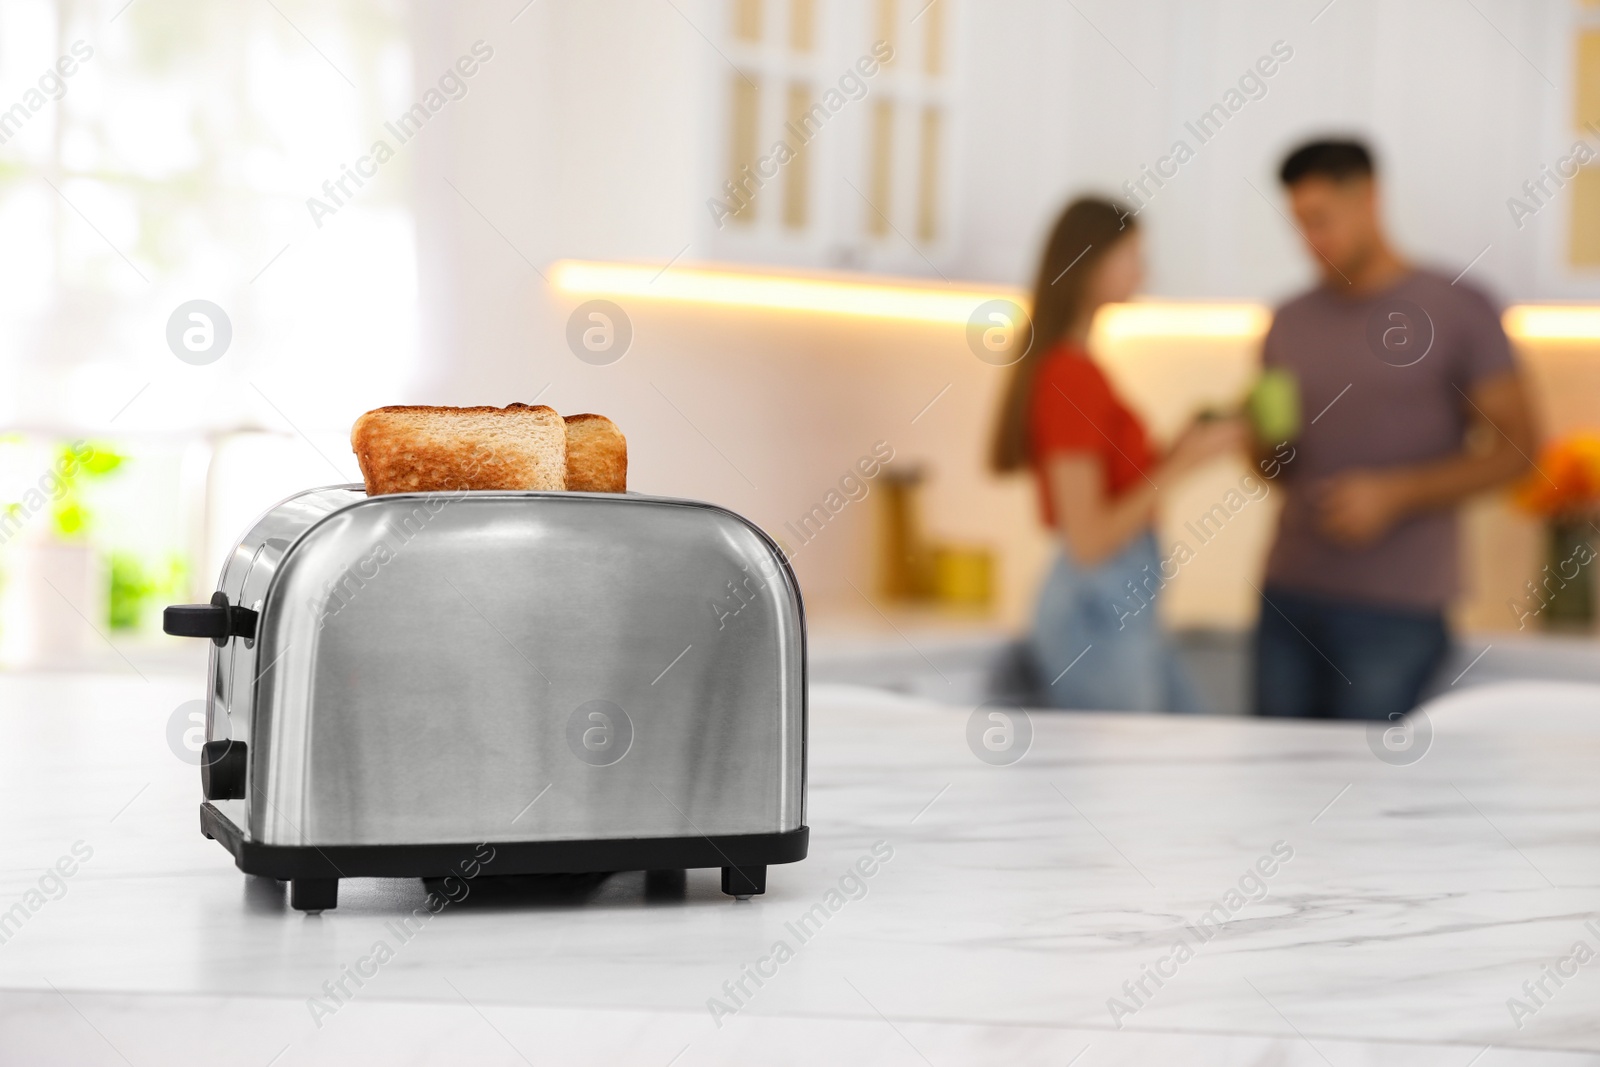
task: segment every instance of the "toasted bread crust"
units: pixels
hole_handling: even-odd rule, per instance
[[[610,419],[601,415],[585,413],[565,417],[567,446],[566,487],[573,491],[622,493],[626,491],[627,465],[627,447],[625,437]]]
[[[369,495],[409,492],[484,490],[566,489],[566,437],[564,421],[552,408],[515,403],[504,408],[482,406],[461,408],[401,405],[378,408],[361,416],[353,426],[351,440]]]

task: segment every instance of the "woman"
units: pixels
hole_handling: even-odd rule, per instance
[[[1138,417],[1123,403],[1085,349],[1095,312],[1105,304],[1127,301],[1139,287],[1142,274],[1139,235],[1132,216],[1114,201],[1088,198],[1073,201],[1059,219],[1046,248],[1034,292],[1031,333],[1024,356],[1014,365],[993,441],[992,466],[1001,473],[1030,468],[1037,482],[1044,520],[1058,538],[1060,551],[1040,595],[1029,643],[1046,705],[1097,710],[1200,711],[1200,702],[1157,623],[1154,601],[1163,581],[1152,522],[1162,493],[1195,467],[1246,444],[1245,429],[1235,421],[1195,422],[1163,457],[1156,454]]]

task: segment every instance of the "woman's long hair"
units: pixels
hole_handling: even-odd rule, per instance
[[[1079,320],[1094,273],[1103,256],[1121,239],[1134,231],[1134,219],[1125,207],[1109,199],[1086,197],[1072,201],[1058,219],[1047,243],[1034,287],[1030,330],[1023,357],[1011,367],[1011,373],[999,412],[991,448],[990,465],[997,474],[1019,470],[1029,463],[1028,419],[1033,386],[1038,368],[1067,330]]]

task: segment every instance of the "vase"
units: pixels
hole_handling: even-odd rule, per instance
[[[1546,599],[1540,615],[1546,630],[1581,631],[1592,629],[1595,621],[1594,538],[1596,530],[1587,516],[1552,518],[1547,527],[1547,562],[1541,581]]]
[[[0,599],[0,667],[41,669],[78,668],[107,655],[106,643],[108,579],[101,557],[86,544],[65,544],[42,540],[36,543],[14,545],[8,554],[5,590]]]

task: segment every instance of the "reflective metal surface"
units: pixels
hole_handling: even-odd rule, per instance
[[[797,584],[780,550],[758,529],[733,513],[706,504],[638,495],[487,492],[366,497],[357,486],[301,493],[268,512],[238,546],[220,581],[230,600],[262,612],[255,642],[233,639],[214,654],[209,737],[248,741],[250,769],[247,801],[223,802],[252,839],[265,844],[389,844],[736,834],[790,831],[804,824],[805,744],[804,622]]]
[[[259,610],[268,585],[286,550],[313,525],[336,510],[367,498],[362,485],[318,489],[300,493],[274,506],[257,519],[226,561],[217,587],[231,603]],[[249,740],[256,663],[255,643],[235,639],[212,651],[207,714],[207,739]]]

